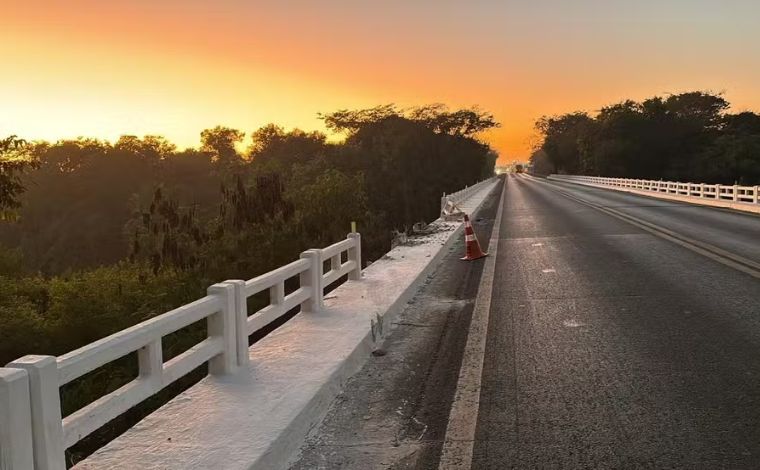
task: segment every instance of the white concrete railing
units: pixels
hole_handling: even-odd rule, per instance
[[[466,200],[474,193],[478,192],[480,189],[494,181],[497,177],[495,176],[479,182],[471,186],[468,186],[461,190],[453,193],[448,194],[444,193],[441,199],[441,216],[445,216],[445,210],[449,202],[457,205]]]
[[[226,375],[248,365],[248,337],[300,304],[300,312],[314,312],[323,307],[324,287],[347,274],[349,280],[361,280],[361,239],[359,233],[350,233],[347,239],[323,249],[306,250],[299,260],[247,281],[237,280],[226,281],[209,287],[207,296],[102,339],[59,357],[28,355],[0,369],[0,469],[62,470],[66,468],[64,451],[97,429],[203,364],[208,363],[210,375]],[[135,379],[118,389],[100,398],[62,419],[60,399],[60,387],[132,352],[137,352],[139,372]],[[162,338],[204,319],[207,323],[207,337],[183,353],[167,361],[163,359]],[[248,315],[247,298],[267,289],[270,294],[269,305]],[[299,288],[285,296],[285,281],[299,276]],[[324,263],[328,259],[331,268],[325,272]],[[33,458],[34,466],[28,465]]]
[[[547,178],[559,181],[564,181],[604,186],[626,188],[662,193],[716,200],[740,202],[755,204],[760,204],[760,186],[721,185],[717,184],[691,183],[649,180],[571,175],[551,175]]]

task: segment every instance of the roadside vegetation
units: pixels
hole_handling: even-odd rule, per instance
[[[363,110],[342,110],[321,116],[330,130],[345,135],[343,143],[330,143],[324,134],[268,125],[249,134],[221,126],[201,132],[201,147],[181,150],[161,136],[123,136],[114,143],[88,138],[55,142],[27,141],[12,137],[0,141],[0,324],[0,362],[4,364],[26,354],[60,355],[205,295],[206,286],[230,278],[249,279],[293,260],[305,249],[329,245],[344,238],[354,220],[362,234],[364,259],[375,260],[390,248],[392,230],[408,230],[414,223],[437,218],[441,192],[456,190],[493,174],[496,153],[476,135],[498,125],[490,114],[473,108],[451,111],[437,104],[403,111],[391,105]],[[137,370],[133,356],[98,370],[61,390],[65,415],[134,378]],[[70,463],[80,459],[205,374],[200,369],[73,448],[69,454]],[[164,352],[167,359],[185,350],[204,334],[204,325],[194,325],[164,340]]]
[[[543,117],[535,124],[542,142],[531,158],[534,171],[539,174],[558,173],[711,183],[751,185],[760,184],[760,115],[748,111],[729,113],[730,104],[719,94],[704,92],[690,92],[664,97],[657,96],[641,101],[628,100],[604,107],[595,114],[579,111],[558,116]]]

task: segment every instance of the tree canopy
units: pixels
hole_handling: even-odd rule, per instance
[[[21,178],[24,171],[37,165],[36,161],[30,156],[29,147],[26,141],[15,136],[10,136],[0,140],[0,220],[6,220],[15,218],[15,214],[12,210],[20,207],[20,202],[19,198],[24,189]]]
[[[437,134],[446,134],[459,137],[473,137],[480,133],[501,126],[491,114],[475,107],[449,111],[448,107],[442,104],[434,104],[406,109],[402,109],[392,104],[388,104],[366,109],[354,110],[343,109],[329,114],[320,114],[328,129],[338,132],[345,132],[352,134],[369,125],[391,118],[402,118],[419,123]]]
[[[594,115],[579,111],[558,116],[543,117],[537,121],[536,128],[543,139],[533,158],[534,168],[542,167],[541,171],[652,179],[689,180],[694,182],[760,184],[760,116],[752,112],[728,113],[730,105],[721,95],[704,92],[690,92],[664,97],[655,96],[640,102],[629,100],[606,106]]]

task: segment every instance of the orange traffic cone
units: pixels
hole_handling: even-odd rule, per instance
[[[475,260],[487,256],[488,254],[482,251],[474,232],[473,228],[468,216],[469,215],[464,214],[465,232],[466,254],[461,260]]]

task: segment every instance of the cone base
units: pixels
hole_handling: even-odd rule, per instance
[[[482,251],[479,255],[475,255],[471,256],[470,255],[460,258],[460,260],[464,260],[469,261],[476,260],[488,256],[488,253],[484,253]]]

